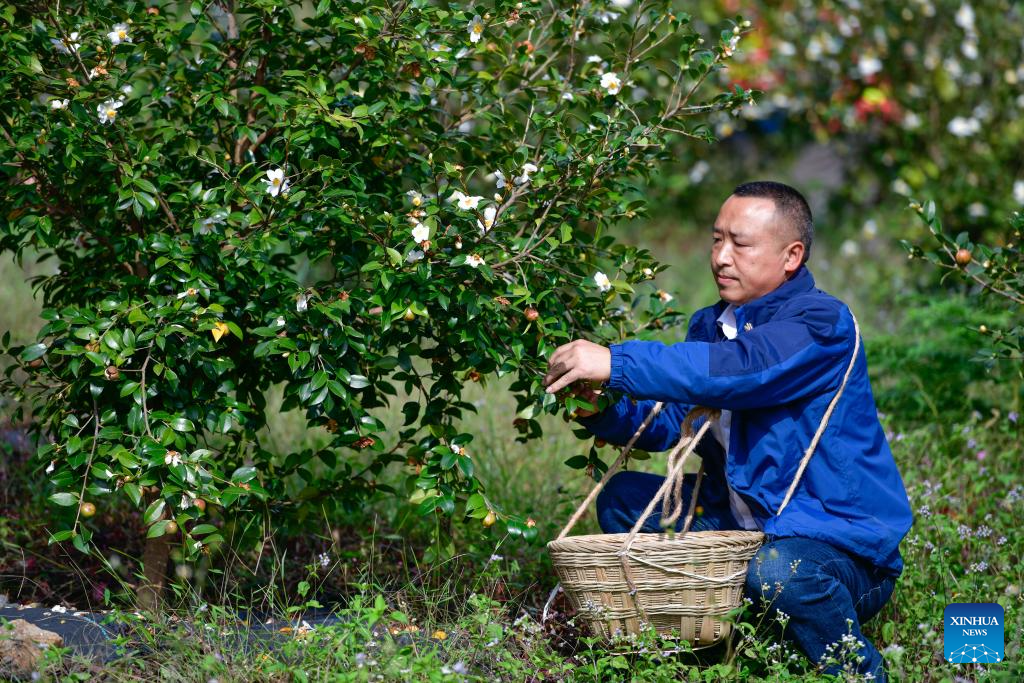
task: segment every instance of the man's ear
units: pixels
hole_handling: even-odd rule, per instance
[[[784,271],[787,279],[795,273],[801,266],[805,252],[805,245],[799,241],[795,241],[786,246],[785,251]]]

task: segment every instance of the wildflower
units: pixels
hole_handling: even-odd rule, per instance
[[[1008,413],[1007,418],[1011,423],[1016,424],[1019,418],[1019,415],[1017,411],[1012,411]],[[1021,184],[1021,195],[1022,195],[1020,199],[1021,203],[1024,203],[1024,181],[1016,181],[1015,186],[1014,193],[1016,198],[1017,192],[1017,184]]]
[[[262,181],[267,184],[266,191],[272,196],[276,197],[280,194],[287,195],[290,188],[290,183],[285,179],[283,169],[279,168],[267,170],[267,178]]]
[[[469,210],[476,209],[480,201],[484,199],[482,196],[470,196],[466,195],[460,191],[455,191],[451,196],[451,200],[457,201],[460,209],[465,210]]]
[[[118,113],[117,111],[122,105],[122,101],[108,100],[97,107],[97,112],[100,122],[106,124],[113,123],[116,119]]]
[[[605,292],[611,289],[610,281],[606,274],[600,271],[594,274],[594,279],[595,283],[601,292]]]
[[[68,54],[77,53],[80,47],[80,43],[76,42],[79,38],[79,32],[72,32],[67,38],[57,39],[51,38],[50,41],[58,52],[62,54]]]
[[[496,170],[493,174],[495,178],[496,188],[500,189],[505,187],[507,183],[506,179],[504,175],[501,170]],[[1024,182],[1021,183],[1024,185]]]
[[[985,450],[981,450],[977,452],[976,457],[978,461],[982,461],[987,457],[987,453]]]
[[[59,99],[55,98],[50,101],[50,106],[52,110],[62,110],[67,108],[69,103],[69,99]]]
[[[322,568],[326,568],[330,565],[331,559],[328,553],[324,552],[324,553],[319,554],[318,559],[319,563]]]
[[[418,222],[412,231],[412,238],[418,243],[425,241],[429,238],[429,228],[425,225]]]
[[[89,74],[90,78],[94,79],[100,76],[108,75],[108,71],[102,66],[98,65],[89,70]]]
[[[489,562],[495,562],[503,560],[505,558],[501,555],[496,554],[492,554],[489,559]]]
[[[982,524],[975,532],[975,536],[983,538],[989,537],[992,533],[992,529],[986,525]]]
[[[475,15],[467,26],[470,36],[470,41],[475,44],[481,39],[484,29],[484,25],[479,15]]]
[[[959,524],[958,527],[958,533],[961,539],[962,540],[970,537],[972,533],[970,527],[963,524]]]
[[[425,253],[421,250],[417,250],[412,250],[406,257],[406,263],[414,263],[424,258]]]
[[[410,198],[410,200],[414,207],[419,207],[423,204],[424,200],[423,195],[419,192],[415,190],[410,190],[406,193]]]
[[[51,460],[45,471],[46,475],[52,473],[55,469],[56,460]]]
[[[673,300],[673,296],[667,292],[663,290],[658,290],[657,294],[659,298],[663,303],[667,303]]]
[[[532,518],[528,517],[526,521],[526,525],[528,528],[532,528],[536,526],[536,521]]]
[[[112,31],[106,35],[113,45],[117,45],[123,42],[132,42],[129,33],[127,24],[123,23],[119,23],[114,26]]]
[[[467,257],[466,262],[469,265],[474,268],[476,268],[480,265],[484,264],[484,259],[476,254],[472,254]]]
[[[1008,540],[1006,536],[1000,536],[997,540],[997,546],[1001,546],[1006,544]]]
[[[986,561],[982,561],[977,563],[973,563],[969,568],[968,573],[983,573],[988,569],[988,565]]]
[[[477,224],[482,234],[486,234],[493,226],[495,221],[496,211],[497,211],[496,207],[487,207],[484,211],[484,218],[483,222],[478,220]]]
[[[620,92],[622,85],[621,81],[615,72],[606,72],[601,75],[600,86],[606,90],[609,95],[615,95]]]
[[[447,639],[448,635],[445,631],[438,629],[433,632],[431,638],[442,641]]]
[[[182,460],[180,454],[176,451],[170,450],[166,452],[164,460],[166,465],[173,466],[178,466],[182,464]]]
[[[643,275],[648,278],[653,278],[654,273],[652,269],[648,267],[643,269]]]

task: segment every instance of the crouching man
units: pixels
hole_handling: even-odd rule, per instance
[[[767,540],[749,564],[745,592],[757,608],[765,607],[786,624],[782,634],[831,674],[840,670],[828,660],[852,655],[858,671],[885,680],[882,656],[861,631],[861,625],[875,615],[889,599],[904,565],[897,546],[911,527],[912,515],[905,489],[877,416],[863,346],[857,353],[843,391],[787,505],[776,515],[829,405],[843,382],[855,351],[856,323],[846,304],[818,289],[806,264],[813,236],[812,214],[803,196],[790,186],[769,181],[739,185],[723,204],[713,227],[710,263],[721,301],[693,314],[685,341],[667,346],[661,342],[629,341],[607,347],[579,339],[554,350],[544,382],[549,393],[594,382],[629,395],[599,414],[580,411],[578,421],[597,437],[620,446],[627,442],[658,400],[665,405],[635,445],[647,451],[668,451],[679,439],[681,422],[694,405],[721,409],[721,416],[697,448],[706,468],[692,530],[762,530]],[[625,470],[612,478],[597,500],[598,521],[605,533],[628,532],[664,480],[656,475]],[[661,531],[658,510],[644,524],[643,532]],[[692,495],[694,476],[689,474],[684,489]]]

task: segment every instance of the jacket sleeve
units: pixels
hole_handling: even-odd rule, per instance
[[[638,401],[634,404],[630,397],[624,396],[617,403],[601,412],[591,416],[576,420],[597,437],[617,446],[624,446],[629,440],[653,408],[655,400]],[[681,424],[692,406],[678,403],[666,403],[660,412],[648,426],[637,441],[633,448],[654,452],[667,451],[678,442],[681,431]]]
[[[786,403],[837,388],[848,365],[854,344],[853,317],[845,307],[812,302],[807,306],[796,300],[776,313],[775,318],[730,340],[713,343],[690,341],[667,345],[661,342],[629,341],[611,346],[611,376],[606,385],[637,398],[706,406],[730,410],[742,410]]]

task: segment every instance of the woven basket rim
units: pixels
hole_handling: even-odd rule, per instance
[[[665,533],[641,533],[637,535],[631,547],[632,550],[652,549],[661,546],[713,546],[725,543],[729,544],[758,543],[763,542],[765,535],[760,531],[732,530],[713,530],[709,531],[690,531],[684,534],[678,532],[672,535]],[[572,551],[576,545],[582,544],[592,546],[596,544],[609,546],[609,549],[619,550],[623,545],[630,534],[627,533],[581,535],[552,540],[547,543],[547,549],[558,551]]]

